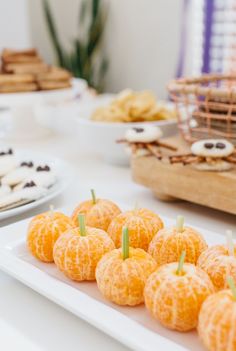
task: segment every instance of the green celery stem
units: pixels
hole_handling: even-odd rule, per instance
[[[177,219],[176,227],[177,231],[181,233],[182,231],[183,233],[184,227],[184,217],[182,216],[178,216]]]
[[[126,259],[129,258],[129,237],[128,228],[126,227],[124,227],[122,233],[122,255],[124,261]]]
[[[79,214],[78,217],[79,226],[80,230],[80,235],[82,236],[86,236],[86,229],[85,222],[85,218],[84,214]]]
[[[91,192],[93,204],[96,204],[97,199],[96,201],[96,195],[94,189],[91,189]]]
[[[182,272],[185,258],[186,254],[186,253],[187,252],[183,251],[180,257],[177,270],[176,273],[178,275],[180,275]]]

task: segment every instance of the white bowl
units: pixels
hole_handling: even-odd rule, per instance
[[[129,156],[125,150],[125,146],[116,142],[118,140],[123,138],[127,129],[134,127],[138,127],[147,124],[147,122],[123,123],[115,123],[99,122],[90,120],[90,117],[94,109],[99,106],[104,105],[112,97],[108,96],[103,98],[101,102],[89,103],[88,105],[81,107],[76,120],[78,128],[77,129],[78,142],[80,148],[89,153],[95,153],[103,156],[105,161],[112,164],[125,166],[129,165]],[[161,128],[164,137],[169,137],[177,133],[177,120],[165,120],[152,122],[150,123]]]

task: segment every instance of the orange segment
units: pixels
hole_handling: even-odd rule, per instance
[[[145,287],[144,294],[146,307],[150,311],[154,318],[161,322],[167,328],[180,331],[187,331],[197,327],[198,316],[202,303],[210,294],[214,293],[214,287],[210,279],[206,273],[192,264],[185,263],[183,267],[183,274],[179,275],[176,274],[178,263],[175,262],[164,265],[158,268],[148,279]]]
[[[54,246],[53,255],[55,263],[60,270],[68,277],[73,280],[79,281],[90,280],[95,280],[95,270],[98,262],[104,254],[114,249],[114,243],[107,234],[107,233],[100,229],[88,227],[86,227],[86,236],[80,236],[80,232],[79,228],[71,229],[58,239]]]
[[[232,295],[231,290],[224,290],[216,293],[208,297],[203,304],[199,315],[198,332],[201,339],[208,350],[213,351],[236,351],[236,302]]]
[[[86,224],[91,227],[102,229],[106,231],[110,223],[114,217],[115,217],[122,212],[117,205],[112,202],[108,200],[102,199],[97,199],[95,204],[90,200],[83,202],[75,209],[72,215],[72,219],[76,226],[78,223],[78,214],[84,214],[86,218]]]
[[[147,277],[156,269],[156,264],[152,257],[143,250],[139,249],[129,248],[129,258],[123,260],[122,255],[122,249],[116,249],[110,252],[103,257],[98,264],[96,271],[96,278],[99,289],[105,298],[119,305],[125,305],[134,306],[143,302],[143,291]]]
[[[149,210],[145,209],[139,209],[137,210],[129,211],[122,213],[113,219],[111,223],[108,228],[108,233],[113,240],[117,248],[121,247],[121,243],[122,231],[123,227],[127,227],[129,231],[130,246],[136,248],[141,248],[147,250],[150,242],[155,234],[163,227],[163,223],[159,216]]]
[[[53,262],[53,247],[58,237],[68,229],[73,227],[74,225],[71,219],[67,216],[61,213],[57,212],[52,212],[51,211],[35,216],[31,221],[28,228],[27,239],[27,245],[29,249],[33,256],[44,262]]]
[[[226,278],[230,275],[233,279],[236,284],[236,256],[230,256],[226,245],[216,245],[209,248],[202,253],[199,258],[197,264],[202,269],[207,272],[216,288],[219,289],[223,289],[227,288],[227,283]],[[235,247],[235,255],[236,253],[236,245]]]
[[[183,232],[178,232],[175,227],[172,228],[165,228],[159,231],[154,237],[149,246],[148,252],[153,256],[159,266],[164,264],[178,261],[181,254],[184,250],[186,253],[185,262],[196,264],[199,255],[208,247],[203,237],[195,230],[189,227],[184,228]]]

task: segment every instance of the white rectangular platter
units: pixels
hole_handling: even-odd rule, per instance
[[[155,350],[176,351],[203,351],[204,349],[195,331],[187,333],[178,333],[164,328],[150,316],[143,305],[136,307],[120,307],[105,301],[98,290],[95,282],[73,282],[68,279],[60,272],[56,268],[54,264],[50,264],[42,263],[33,258],[28,252],[25,243],[27,228],[30,219],[28,219],[0,229],[0,269],[12,276],[26,285],[99,329],[134,350],[139,351],[151,351]],[[210,245],[224,242],[224,237],[218,234],[200,228],[196,228],[202,233],[207,241]],[[175,221],[164,217],[160,214],[164,221],[166,226],[172,225]],[[63,213],[71,213],[67,208],[64,212],[62,208]]]

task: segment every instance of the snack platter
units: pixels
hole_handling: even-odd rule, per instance
[[[136,350],[148,351],[156,349],[160,349],[182,351],[187,350],[200,351],[204,349],[195,331],[184,333],[180,333],[166,329],[163,327],[148,314],[143,304],[135,307],[120,306],[106,301],[99,291],[95,282],[73,282],[59,271],[53,263],[44,263],[37,260],[28,252],[26,245],[26,236],[29,219],[22,221],[0,229],[0,264],[0,268],[23,283],[64,308],[126,345]],[[200,228],[196,228],[202,234],[209,245],[223,243],[225,240],[223,236]],[[160,215],[166,227],[174,224],[174,220]],[[69,208],[59,210],[68,215],[73,212]],[[126,206],[121,206],[124,211]]]

